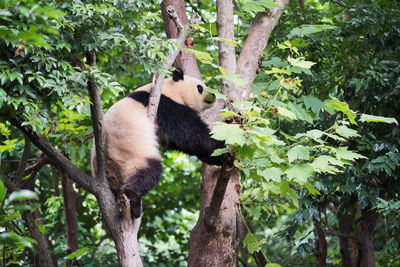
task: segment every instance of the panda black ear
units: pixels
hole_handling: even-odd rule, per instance
[[[182,69],[179,68],[175,69],[172,73],[172,77],[173,81],[178,82],[176,81],[183,80],[184,80],[184,74]]]

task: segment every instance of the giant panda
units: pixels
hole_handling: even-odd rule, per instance
[[[130,199],[131,213],[135,219],[141,216],[141,200],[143,196],[156,186],[161,177],[162,171],[161,156],[158,148],[159,144],[168,149],[181,151],[190,155],[197,156],[200,160],[213,165],[221,165],[221,157],[212,157],[211,155],[215,149],[224,147],[224,142],[211,138],[209,128],[198,115],[204,110],[211,107],[215,101],[215,96],[204,90],[206,86],[203,82],[197,79],[183,74],[182,70],[175,70],[170,78],[164,79],[161,97],[155,123],[146,115],[151,83],[137,89],[128,96],[114,104],[104,115],[104,126],[106,138],[105,150],[106,156],[106,173],[112,190],[117,197],[123,193]],[[97,173],[95,148],[93,144],[91,162],[93,176]]]

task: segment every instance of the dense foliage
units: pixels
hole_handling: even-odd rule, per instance
[[[361,227],[367,211],[374,211],[378,219],[373,230],[377,266],[396,266],[400,264],[399,205],[399,145],[400,45],[400,7],[397,1],[310,1],[301,10],[295,0],[291,2],[273,33],[263,57],[250,99],[224,111],[221,116],[236,123],[220,123],[214,126],[213,138],[224,139],[236,156],[235,164],[241,171],[241,210],[249,231],[238,256],[246,263],[255,265],[254,259],[246,255],[261,252],[267,260],[285,266],[317,266],[316,249],[321,240],[317,229],[324,229],[327,246],[327,263],[331,266],[343,266],[338,236],[327,234],[347,230],[346,234],[355,236],[363,233]],[[49,241],[51,255],[61,264],[71,258],[77,257],[84,266],[113,266],[117,261],[114,246],[104,226],[95,198],[76,185],[79,249],[67,258],[63,200],[59,171],[47,164],[33,175],[27,174],[18,179],[18,171],[26,139],[9,121],[14,118],[32,126],[82,170],[90,174],[91,125],[88,94],[86,89],[88,75],[93,76],[101,92],[104,111],[134,88],[151,81],[151,75],[174,42],[166,41],[159,1],[64,1],[2,0],[0,4],[0,191],[0,221],[1,259],[8,265],[34,264],[35,244],[23,215],[32,212],[38,213],[37,227]],[[150,266],[186,266],[187,240],[197,218],[200,194],[200,165],[198,161],[175,152],[164,152],[164,172],[161,184],[145,198],[143,220],[139,236],[143,261]],[[199,12],[203,21],[193,36],[196,45],[192,51],[197,57],[204,80],[220,98],[227,98],[217,90],[222,77],[238,85],[245,82],[237,76],[226,76],[224,70],[218,66],[215,1],[186,1],[188,13]],[[273,1],[242,1],[235,1],[236,39],[233,43],[239,52],[248,28],[256,12],[275,7]],[[85,63],[85,51],[96,51],[97,67],[81,66],[76,62]],[[37,148],[32,147],[27,166],[34,166],[43,156]],[[360,251],[360,245],[356,243],[351,247],[357,255]],[[343,227],[344,220],[349,224],[348,228]],[[225,153],[227,149],[214,152]]]

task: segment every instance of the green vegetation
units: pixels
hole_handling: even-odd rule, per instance
[[[271,266],[324,266],[317,262],[324,258],[328,266],[356,266],[357,261],[364,263],[371,258],[362,258],[369,253],[377,266],[398,266],[400,262],[400,153],[399,123],[400,105],[400,5],[397,1],[346,1],[308,0],[303,10],[295,0],[289,4],[273,32],[260,62],[260,70],[255,79],[250,97],[225,108],[220,116],[226,120],[214,124],[213,137],[225,141],[229,147],[215,151],[214,155],[235,152],[235,163],[241,174],[241,214],[247,225],[248,233],[239,249],[239,265],[256,266],[254,255],[260,253]],[[0,257],[5,266],[37,265],[38,242],[32,232],[29,214],[33,214],[35,229],[48,240],[50,255],[58,265],[75,258],[84,266],[117,266],[118,259],[113,242],[105,226],[95,197],[78,185],[74,185],[77,211],[78,251],[67,251],[67,243],[61,178],[62,174],[38,148],[30,143],[11,122],[15,119],[32,127],[72,161],[81,170],[90,175],[90,157],[92,128],[89,97],[86,89],[88,77],[93,77],[100,91],[104,110],[139,86],[151,82],[152,74],[176,42],[166,39],[159,1],[131,1],[125,0],[103,1],[26,1],[3,0],[0,5]],[[161,183],[144,198],[143,206],[144,213],[138,239],[144,266],[186,266],[189,234],[196,222],[200,205],[201,165],[197,160],[174,151],[164,151],[164,173]],[[236,75],[228,75],[218,62],[215,1],[186,1],[187,13],[199,12],[203,22],[192,35],[195,47],[186,51],[196,54],[203,79],[217,98],[228,99],[219,89],[221,79],[226,79],[239,86],[247,83]],[[235,35],[240,37],[230,43],[239,49],[256,13],[276,6],[275,1],[257,1],[235,0]],[[84,51],[96,51],[97,64],[94,68],[87,65]],[[365,251],[366,238],[373,240],[373,251]]]

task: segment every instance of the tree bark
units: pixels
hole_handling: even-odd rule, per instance
[[[49,252],[49,245],[46,236],[41,234],[41,233],[36,225],[40,217],[37,208],[34,212],[25,212],[22,214],[22,218],[25,222],[30,232],[33,239],[37,242],[35,246],[37,250],[37,266],[50,267],[55,266],[52,260],[51,256]]]
[[[356,267],[357,259],[357,257],[353,257],[353,253],[354,247],[351,245],[355,243],[354,242],[350,243],[350,239],[346,237],[339,237],[340,250],[342,265],[344,267]],[[345,215],[347,214],[343,215],[339,218],[339,230],[340,232],[350,234],[351,229],[354,221],[354,216],[352,215]]]
[[[244,225],[239,211],[240,193],[239,171],[235,169],[226,186],[226,190],[215,189],[221,171],[212,166],[204,164],[201,194],[201,209],[198,221],[190,236],[189,245],[189,266],[232,266],[237,256],[238,247],[244,236]],[[249,82],[245,86],[239,87],[224,81],[222,86],[227,92],[229,99],[233,101],[244,100],[249,93],[258,67],[258,62],[264,50],[271,32],[288,2],[288,1],[278,1],[281,7],[271,10],[271,14],[259,13],[249,30],[248,36],[245,42],[237,64],[235,58],[235,49],[224,42],[219,42],[220,54],[220,64],[229,74],[236,73]],[[217,4],[217,26],[218,36],[229,39],[234,41],[233,9],[232,0],[219,0]],[[211,218],[205,218],[212,198],[213,192],[225,192],[224,197],[219,213],[218,221],[213,225],[217,227],[209,227],[206,222]],[[202,117],[207,121],[216,121],[221,106],[217,105]]]
[[[67,255],[74,252],[78,249],[78,225],[77,220],[76,201],[76,197],[75,192],[73,188],[73,184],[72,180],[67,177],[67,174],[63,173],[61,178],[62,180],[62,187],[64,203],[64,208],[65,222],[67,241],[67,246],[66,251]],[[67,260],[67,266],[72,266],[75,260]]]
[[[314,217],[313,218],[313,222],[316,234],[315,245],[315,252],[314,252],[317,259],[318,265],[320,267],[326,267],[327,248],[327,244],[324,231],[323,230],[319,221]]]
[[[266,12],[262,12],[258,13],[248,31],[248,34],[238,59],[236,72],[240,75],[241,78],[247,81],[246,84],[236,89],[232,94],[234,94],[232,99],[237,101],[247,99],[251,91],[252,85],[255,78],[256,72],[255,70],[258,68],[258,62],[264,51],[272,31],[278,22],[285,8],[289,2],[289,0],[277,0],[276,3],[281,8],[274,8]]]
[[[161,9],[166,33],[168,38],[177,38],[177,29],[174,22],[170,17],[166,9],[169,5],[175,8],[177,15],[180,20],[184,25],[188,23],[188,18],[187,20],[185,5],[183,0],[163,0],[161,4]],[[184,73],[191,76],[196,78],[201,79],[200,71],[197,64],[195,54],[191,53],[180,51],[178,55],[173,64],[177,68],[182,69]],[[193,49],[193,42],[191,38],[187,37],[183,46],[183,49],[188,48]]]
[[[360,231],[359,235],[360,241],[362,248],[361,253],[360,266],[365,267],[376,267],[375,262],[373,242],[373,235],[379,216],[375,209],[370,206],[368,206],[364,208],[363,207],[362,211],[359,223],[360,223]]]

